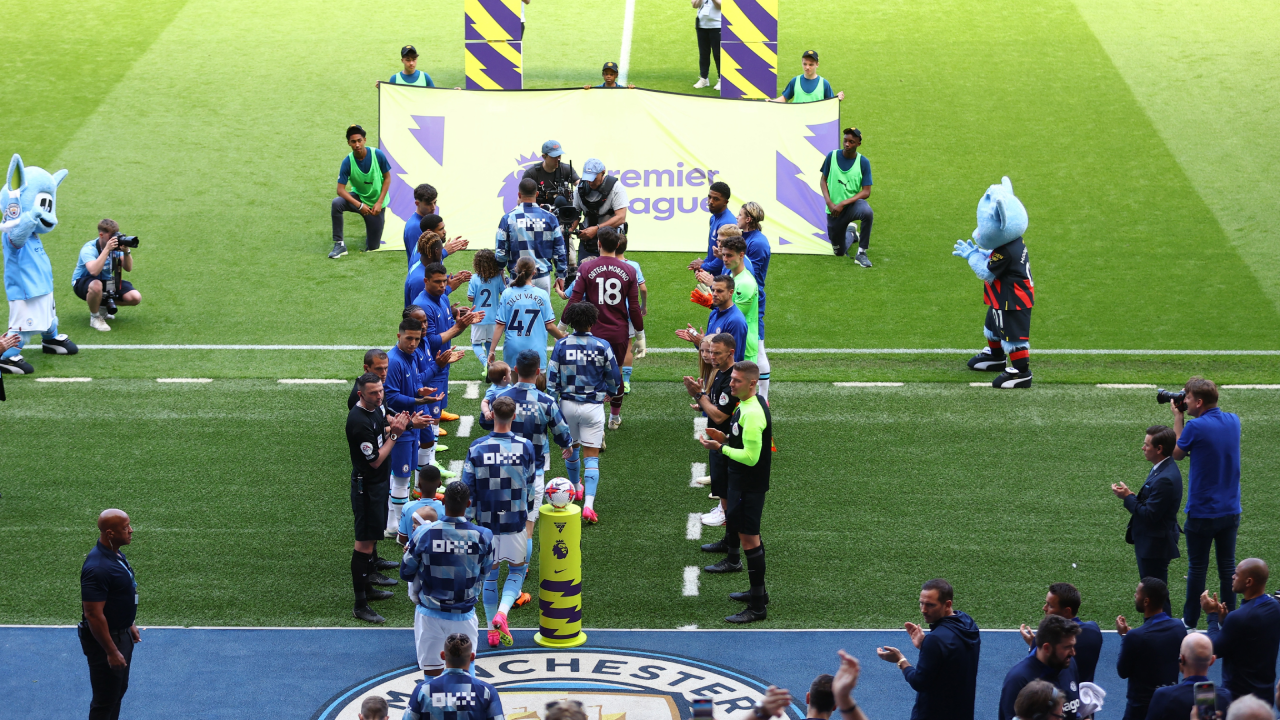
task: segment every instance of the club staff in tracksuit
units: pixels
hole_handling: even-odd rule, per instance
[[[902,672],[905,680],[917,693],[910,720],[973,720],[980,651],[979,628],[970,616],[953,608],[954,590],[948,580],[937,578],[924,583],[920,592],[919,605],[924,619],[931,628],[927,635],[918,624],[907,622],[905,626],[912,643],[920,652],[915,666],[896,647],[886,646],[877,648],[876,653],[882,660],[895,663]]]

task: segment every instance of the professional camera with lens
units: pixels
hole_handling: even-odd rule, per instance
[[[1174,392],[1161,389],[1157,389],[1157,403],[1163,405],[1167,405],[1172,401],[1180,412],[1186,412],[1187,408],[1186,397],[1187,392],[1183,391]]]
[[[570,179],[575,175],[571,161],[558,166],[553,175],[553,181],[539,181],[535,202],[549,212],[556,214],[554,208],[557,204],[557,200],[563,198],[568,204],[572,205],[573,190],[574,186]]]
[[[123,253],[113,251],[112,266],[112,273],[103,279],[103,293],[101,302],[108,315],[115,315],[118,309],[116,301],[122,298]],[[136,249],[139,245],[139,238],[135,236],[128,236],[116,231],[113,237],[117,242],[118,247]]]

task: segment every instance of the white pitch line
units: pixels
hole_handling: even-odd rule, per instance
[[[686,539],[691,540],[700,540],[702,531],[701,513],[689,513],[687,518]]]
[[[835,382],[831,383],[836,387],[901,387],[905,384],[901,382]]]
[[[698,588],[700,569],[698,566],[686,566],[683,571],[683,585],[682,592],[683,596],[698,596],[699,592]]]
[[[279,345],[201,344],[95,344],[78,345],[79,349],[96,350],[248,350],[280,351],[301,350],[340,351],[365,350],[379,343],[369,345]],[[1163,350],[1143,349],[1051,349],[1037,348],[1034,352],[1038,355],[1119,355],[1142,356],[1280,356],[1280,350],[1206,350],[1184,349]],[[887,354],[926,355],[972,355],[974,349],[954,348],[771,348],[768,352],[776,354],[854,354],[877,355]],[[646,352],[659,354],[672,353],[695,353],[696,349],[689,346],[670,348],[648,348]]]
[[[476,417],[468,415],[469,416],[461,416],[457,430],[455,431],[455,435],[459,437],[470,437],[473,425]]]
[[[42,378],[35,378],[36,382],[61,383],[90,382],[93,378],[85,377],[44,377]]]
[[[158,378],[155,380],[159,383],[208,383],[212,382],[212,378]]]
[[[693,436],[695,440],[699,439],[704,436],[706,431],[708,422],[706,417],[698,417],[693,420],[694,429]]]
[[[691,476],[690,487],[701,487],[696,482],[699,478],[707,476],[707,464],[696,462],[691,464]]]
[[[971,387],[991,387],[991,383],[979,382],[970,382],[969,385]]]
[[[627,86],[629,63],[633,33],[635,0],[625,0],[624,14],[619,61],[619,73],[617,81],[618,85]]]
[[[465,388],[464,399],[477,399],[480,397],[479,392],[479,381],[468,381]]]
[[[678,626],[675,630],[682,631],[688,631],[697,630],[698,626],[695,624],[689,624],[691,625]],[[71,625],[67,627],[72,627]]]
[[[1106,389],[1156,389],[1157,385],[1152,384],[1118,383],[1098,383],[1095,387]]]
[[[449,471],[456,474],[460,477],[463,469],[463,461],[459,460],[454,460],[449,462]]]
[[[1222,387],[1226,389],[1258,389],[1275,390],[1280,389],[1280,385],[1276,384],[1234,384],[1232,385],[1223,385]]]
[[[344,384],[348,381],[341,379],[324,379],[302,378],[298,379],[292,378],[286,378],[276,381],[280,384]]]

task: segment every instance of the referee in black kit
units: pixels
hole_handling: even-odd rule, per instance
[[[81,571],[82,619],[77,629],[82,649],[88,660],[92,697],[89,713],[90,720],[119,718],[122,699],[128,687],[129,671],[134,645],[142,640],[135,622],[138,599],[137,586],[133,571],[120,548],[130,543],[133,531],[127,514],[117,509],[107,509],[98,517],[99,541],[87,555]]]
[[[771,416],[767,404],[756,397],[760,371],[756,363],[744,361],[734,364],[730,379],[730,390],[739,402],[729,419],[729,432],[721,432],[709,427],[700,443],[709,450],[720,452],[728,458],[728,479],[726,503],[726,521],[729,531],[727,539],[731,548],[740,544],[746,561],[750,587],[748,591],[731,593],[729,599],[749,604],[740,612],[724,619],[737,625],[766,619],[768,599],[765,584],[765,553],[760,534],[763,509],[770,478],[772,435]]]
[[[368,600],[384,600],[393,596],[391,592],[370,586],[370,575],[376,571],[374,557],[376,542],[383,538],[387,523],[390,470],[389,458],[398,437],[405,432],[410,422],[410,415],[406,412],[388,418],[383,407],[383,383],[374,373],[364,373],[356,381],[359,399],[349,412],[345,429],[352,464],[351,485],[351,502],[354,516],[355,544],[350,565],[355,599],[353,617],[373,623],[383,623],[386,619],[369,607]]]

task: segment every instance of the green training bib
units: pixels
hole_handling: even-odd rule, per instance
[[[374,150],[366,147],[367,152],[372,154],[369,172],[362,172],[359,167],[353,150],[349,155],[349,179],[348,183],[354,196],[367,205],[372,206],[376,203],[381,195],[383,180],[383,175]]]
[[[817,84],[813,92],[805,92],[802,85],[803,75],[795,76],[792,103],[805,103],[821,101],[825,99],[825,94],[824,90],[825,84],[821,76],[817,77]]]
[[[859,193],[862,187],[861,154],[857,152],[849,170],[844,170],[840,167],[839,160],[841,151],[832,151],[829,156],[830,164],[827,177],[829,194],[832,202],[837,204]]]

